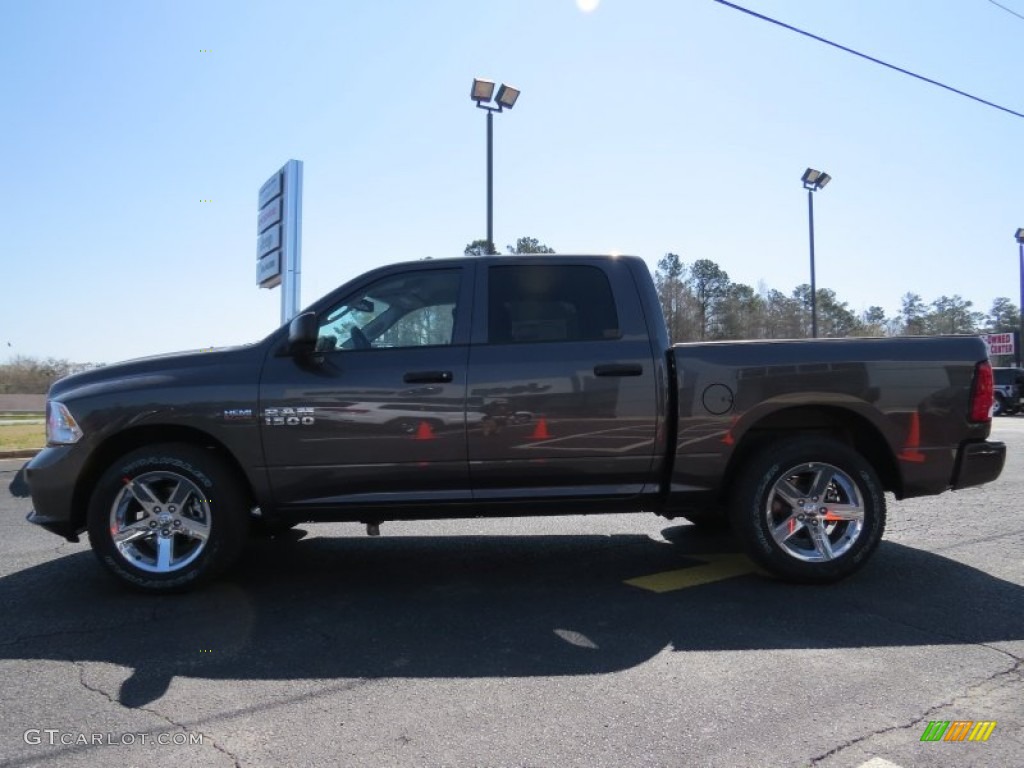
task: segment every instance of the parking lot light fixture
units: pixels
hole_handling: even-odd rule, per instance
[[[513,87],[502,84],[499,89],[496,98],[498,105],[505,109],[511,109],[515,104],[520,94],[519,90]]]
[[[816,297],[816,289],[813,208],[813,193],[825,187],[833,179],[830,175],[812,168],[807,168],[801,178],[804,187],[808,192],[809,237],[810,247],[811,310],[812,332],[812,338],[817,338]]]
[[[487,212],[487,252],[494,252],[493,225],[493,113],[513,108],[520,95],[520,90],[502,83],[495,98],[494,91],[495,85],[493,81],[475,78],[471,90],[471,99],[475,101],[477,107],[487,111],[487,188],[486,192]]]
[[[481,102],[490,102],[493,95],[495,84],[492,80],[474,79],[471,93],[471,97],[479,106]]]

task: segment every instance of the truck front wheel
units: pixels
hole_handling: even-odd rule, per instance
[[[231,472],[214,452],[186,444],[166,444],[134,450],[114,462],[101,477],[92,495],[88,512],[88,529],[92,550],[103,565],[122,582],[147,592],[170,592],[191,588],[219,574],[237,558],[247,538],[247,517],[243,496]]]
[[[772,445],[753,457],[742,470],[730,508],[732,527],[751,558],[774,575],[790,580],[812,583],[826,583],[846,577],[862,567],[879,543],[884,529],[886,512],[884,493],[873,469],[859,454],[840,442],[825,438],[792,438]]]

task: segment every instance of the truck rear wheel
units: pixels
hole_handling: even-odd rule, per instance
[[[87,520],[91,546],[99,561],[120,581],[147,592],[181,591],[212,579],[235,561],[245,543],[248,523],[244,498],[233,475],[218,456],[211,451],[185,444],[166,444],[134,450],[114,462],[101,477],[91,497]]]
[[[885,525],[885,500],[882,488],[873,469],[859,454],[840,442],[825,438],[794,438],[773,444],[755,456],[742,470],[730,508],[732,527],[751,558],[773,574],[789,580],[813,583],[826,583],[846,577],[861,568],[879,544]]]

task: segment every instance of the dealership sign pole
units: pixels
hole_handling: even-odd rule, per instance
[[[257,285],[269,289],[281,285],[281,325],[285,324],[297,314],[300,304],[302,185],[303,162],[291,159],[261,186],[258,196],[257,234]]]

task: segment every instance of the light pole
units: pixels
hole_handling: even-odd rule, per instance
[[[520,94],[518,89],[502,84],[494,97],[495,82],[474,77],[471,93],[471,99],[475,101],[477,107],[487,111],[487,242],[489,251],[494,253],[493,234],[493,124],[492,120],[494,112],[501,112],[505,109],[511,109],[515,104]],[[491,105],[493,95],[495,104]]]
[[[814,235],[813,208],[813,193],[825,187],[832,179],[828,174],[808,167],[802,177],[803,187],[808,190],[810,258],[811,293],[812,337],[817,339],[816,294]]]
[[[1024,343],[1024,228],[1018,228],[1015,234],[1015,238],[1019,246],[1020,286],[1020,331],[1018,336],[1015,355],[1017,366],[1020,367],[1024,358],[1021,347]]]

